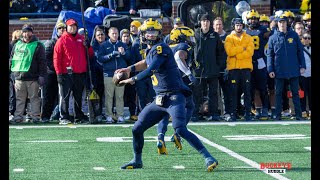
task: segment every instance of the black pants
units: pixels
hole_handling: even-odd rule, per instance
[[[212,77],[210,78],[202,78],[199,86],[193,88],[194,99],[195,101],[195,106],[194,115],[196,115],[199,113],[199,109],[200,107],[203,103],[204,96],[206,96],[205,92],[209,93],[208,94],[208,99],[209,115],[220,115],[220,113],[218,109],[218,91],[217,93],[218,85],[218,77]],[[205,90],[208,89],[208,91]]]
[[[58,87],[57,76],[54,72],[54,74],[48,74],[47,77],[45,85],[43,87],[42,92],[43,90],[42,108],[41,119],[46,118],[48,118],[49,119],[55,107],[58,103]]]
[[[244,99],[245,111],[246,116],[250,116],[251,108],[251,81],[250,83],[251,78],[251,74],[250,69],[236,69],[232,70],[229,70],[229,79],[231,87],[232,101],[232,114],[235,115],[236,115],[237,102],[239,87],[243,91],[244,95]]]
[[[16,100],[15,89],[13,80],[9,77],[9,112],[13,115],[16,109]]]
[[[86,77],[86,73],[73,73],[72,75],[66,74],[60,75],[61,79],[58,84],[59,86],[59,96],[60,94],[59,101],[60,115],[60,119],[69,120],[70,120],[68,109],[69,109],[69,100],[70,94],[72,91],[74,98],[74,111],[75,116],[74,119],[81,119],[84,117],[84,113],[82,111],[82,95],[85,85]]]
[[[221,75],[219,78],[219,84],[222,90],[223,94],[223,98],[224,106],[225,110],[224,110],[226,114],[231,114],[231,109],[232,105],[231,107],[232,101],[231,92],[229,82],[228,80],[224,80],[224,77]]]

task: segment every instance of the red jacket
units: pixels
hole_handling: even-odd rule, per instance
[[[71,66],[73,71],[73,73],[82,73],[87,72],[87,68],[86,51],[84,44],[83,46],[84,37],[78,34],[77,33],[75,37],[70,34],[66,32],[58,39],[54,48],[53,61],[56,74],[63,74],[67,73],[67,68],[65,67]],[[91,47],[89,50],[93,51]],[[89,53],[90,54],[93,52]]]

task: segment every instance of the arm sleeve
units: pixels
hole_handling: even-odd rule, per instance
[[[179,54],[177,51],[174,56],[174,58],[176,62],[178,67],[184,74],[189,75],[191,74],[191,72],[189,68],[184,65],[186,64],[184,64],[179,56]]]
[[[62,54],[60,53],[63,53],[61,41],[60,40],[62,39],[58,39],[58,40],[55,45],[54,49],[53,58],[54,69],[55,69],[57,75],[60,74],[62,74]]]
[[[267,69],[269,73],[272,72],[274,72],[274,56],[275,56],[273,48],[272,38],[270,38],[268,42],[267,57]]]
[[[231,36],[232,35],[228,35],[226,38],[225,45],[224,45],[226,53],[229,56],[234,56],[242,52],[243,52],[243,47],[241,46],[235,46],[233,42],[233,40]]]
[[[97,58],[98,62],[102,64],[106,62],[111,60],[112,58],[112,53],[111,53],[107,55],[105,49],[104,45],[101,45],[99,49],[97,54],[98,58],[98,60]]]

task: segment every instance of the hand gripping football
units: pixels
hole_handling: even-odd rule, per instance
[[[121,81],[129,78],[127,74],[128,73],[120,72],[118,73],[114,73],[113,79],[113,83],[117,86],[123,86],[126,84],[119,84],[120,80]]]

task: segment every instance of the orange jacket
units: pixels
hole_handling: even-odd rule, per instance
[[[253,70],[252,57],[254,53],[254,46],[252,37],[244,32],[242,34],[239,38],[233,30],[226,38],[224,46],[228,57],[227,58],[227,70],[240,69],[244,69],[248,68],[252,71]],[[243,49],[245,48],[246,50]]]

